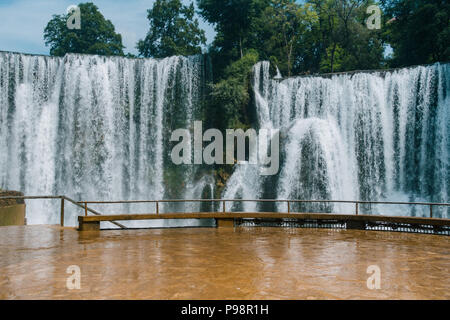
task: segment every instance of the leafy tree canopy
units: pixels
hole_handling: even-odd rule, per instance
[[[255,45],[262,57],[276,63],[281,72],[289,76],[291,75],[296,56],[299,56],[299,48],[304,44],[311,29],[317,21],[318,17],[310,5],[301,6],[297,4],[295,0],[272,0],[259,17],[255,19],[253,31],[254,33]]]
[[[246,50],[252,48],[251,42],[252,28],[253,22],[261,13],[271,0],[197,0],[200,15],[208,22],[214,25],[216,31],[216,35],[211,52],[212,53],[215,69],[222,79],[222,72],[227,65],[243,57]]]
[[[366,11],[369,6],[376,3],[372,0],[310,0],[306,2],[311,5],[318,18],[311,30],[311,34],[305,37],[305,43],[299,50],[302,52],[298,54],[301,58],[296,61],[298,69],[303,72],[306,67],[312,72],[329,72],[346,71],[362,69],[376,69],[384,66],[384,43],[381,36],[382,30],[371,30],[367,27],[366,22],[368,15]]]
[[[249,50],[244,56],[227,67],[224,72],[224,79],[213,85],[211,96],[213,109],[217,111],[218,127],[222,129],[228,128],[245,127],[249,122],[247,110],[246,108],[250,100],[249,89],[249,81],[252,68],[259,60],[258,53],[254,50]]]
[[[410,65],[432,63],[440,61],[450,61],[450,2],[446,0],[381,0],[389,21],[386,25],[385,37],[392,47],[394,51],[392,66],[398,67]]]
[[[201,45],[205,45],[206,41],[205,32],[199,28],[198,20],[194,18],[195,12],[193,2],[188,6],[182,5],[181,0],[157,0],[154,4],[152,8],[148,10],[148,19],[150,23],[150,29],[144,39],[139,41],[137,46],[140,56],[159,58],[176,55],[192,55],[202,53]]]
[[[106,20],[93,3],[80,3],[79,6],[81,14],[81,29],[70,29],[66,26],[69,15],[65,14],[61,15],[53,15],[53,17],[48,23],[44,31],[44,36],[45,44],[50,47],[50,55],[62,56],[68,53],[78,53],[108,55],[123,55],[123,48],[121,35],[115,32],[114,26],[110,20]]]
[[[294,0],[197,0],[200,14],[209,22],[215,25],[217,33],[211,50],[217,79],[222,79],[225,68],[231,63],[242,57],[245,50],[255,49],[261,58],[275,62],[285,76],[302,73],[329,72],[360,69],[378,68],[384,64],[383,50],[384,43],[380,31],[369,30],[365,23],[367,16],[366,10],[369,5],[374,4],[375,0],[307,0],[304,4]]]

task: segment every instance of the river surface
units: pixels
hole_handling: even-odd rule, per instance
[[[135,230],[79,233],[75,229],[52,226],[0,227],[0,299],[450,299],[450,245],[449,238],[444,236],[366,231],[310,229],[252,228],[219,229],[209,228]],[[66,286],[68,276],[67,268],[72,265],[79,265],[81,274],[81,289],[69,290]],[[367,286],[367,268],[372,265],[379,266],[381,273],[380,290],[370,290]]]

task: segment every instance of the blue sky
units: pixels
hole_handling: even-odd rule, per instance
[[[68,6],[82,2],[92,2],[97,5],[102,14],[114,24],[117,32],[121,34],[124,46],[125,46],[124,52],[137,53],[135,45],[138,40],[144,38],[149,28],[147,17],[147,9],[151,8],[156,0],[88,0],[84,1],[78,0],[0,0],[0,51],[11,51],[38,54],[49,54],[49,48],[45,46],[43,38],[43,32],[46,25],[51,18],[53,14],[61,14],[66,13]],[[201,28],[206,31],[207,39],[208,44],[212,42],[215,34],[213,27],[203,21],[199,18]],[[183,0],[184,3],[188,3],[193,2],[188,0]]]

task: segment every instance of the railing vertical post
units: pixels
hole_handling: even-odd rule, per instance
[[[430,218],[433,218],[433,207],[434,206],[430,205]]]
[[[223,213],[227,212],[226,211],[225,205],[225,201],[223,201]]]
[[[159,201],[156,201],[156,214],[159,215]]]
[[[355,208],[355,212],[357,216],[359,213],[359,203],[358,202],[354,203],[356,204]]]
[[[290,203],[291,202],[287,201],[288,215],[290,212]]]
[[[64,225],[64,213],[65,205],[64,200],[65,200],[63,196],[61,198],[61,204],[60,221],[61,227],[65,226]]]
[[[89,215],[88,214],[87,206],[87,202],[84,202],[85,212],[85,216]]]

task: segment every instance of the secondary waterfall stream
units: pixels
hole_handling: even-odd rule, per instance
[[[254,167],[244,166],[236,169],[225,192],[225,198],[261,198],[319,200],[323,199],[344,200],[355,199],[371,201],[448,202],[450,197],[449,155],[450,141],[450,64],[439,64],[402,69],[384,72],[366,72],[338,75],[297,77],[281,80],[271,79],[269,62],[260,62],[254,68],[253,88],[258,125],[267,128],[279,128],[282,133],[280,174],[266,179],[258,175]],[[428,207],[384,205],[363,205],[364,213],[382,213],[388,215],[407,215],[428,216]],[[293,209],[308,212],[324,212],[351,213],[355,210],[348,204],[304,204]],[[450,212],[446,207],[436,207],[437,216],[448,217]],[[261,210],[262,205],[243,203],[243,210]],[[265,205],[266,210],[287,211],[283,202],[275,208]]]
[[[63,57],[36,56],[14,53],[0,52],[0,188],[20,190],[28,195],[65,194],[80,200],[214,198],[216,184],[212,175],[201,170],[202,166],[175,166],[170,159],[170,131],[179,128],[191,128],[195,120],[201,120],[206,87],[210,74],[207,57],[201,56],[154,59],[134,59],[70,54]],[[261,62],[253,67],[253,102],[259,128],[276,128],[281,130],[281,158],[279,174],[272,176],[260,176],[254,165],[237,165],[222,194],[223,198],[250,198],[418,201],[448,202],[450,197],[449,155],[450,141],[450,64],[439,64],[382,72],[345,74],[322,77],[298,77],[286,79],[271,79],[269,62]],[[45,204],[29,201],[27,207],[28,223],[58,223],[58,204],[50,201]],[[393,215],[427,215],[427,207],[362,206],[363,212]],[[353,213],[353,207],[343,204],[310,204],[292,208],[296,210]],[[154,207],[125,205],[99,208],[122,213],[154,212]],[[266,209],[284,211],[283,204],[266,208],[261,204],[241,203],[241,210]],[[200,203],[171,207],[177,210],[200,210]],[[435,208],[435,216],[448,217],[450,212],[444,208]],[[68,224],[74,225],[77,209],[69,211]],[[188,221],[188,225],[198,225],[198,221]]]

